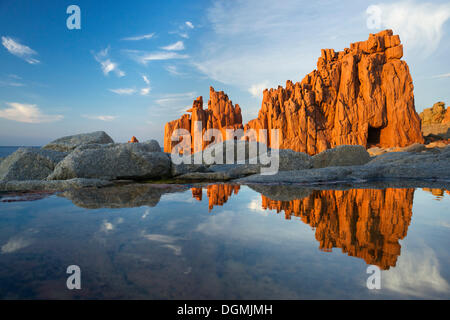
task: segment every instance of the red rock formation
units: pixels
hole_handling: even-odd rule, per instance
[[[290,219],[292,215],[300,218],[303,222],[308,224],[315,229],[315,236],[320,245],[320,250],[329,251],[333,248],[341,248],[344,253],[364,259],[369,264],[374,264],[385,270],[396,265],[397,258],[400,254],[401,247],[398,240],[405,238],[411,220],[414,189],[387,189],[383,190],[363,189],[353,189],[345,191],[328,190],[324,191],[315,191],[308,197],[301,199],[289,201],[274,201],[262,195],[262,205],[264,209],[272,209],[285,212],[286,219]]]
[[[134,136],[133,136],[130,141],[127,142],[130,143],[138,143],[139,142],[137,138]]]
[[[441,124],[445,123],[450,122],[450,108],[449,106],[446,110],[444,102],[438,102],[433,105],[433,107],[425,109],[421,112],[419,116],[420,116],[422,124],[422,126],[426,125]]]
[[[187,129],[191,134],[192,139],[194,139],[197,129],[192,125],[196,121],[200,121],[202,124],[202,135],[208,129],[212,128],[219,129],[225,139],[225,129],[243,129],[241,110],[238,104],[233,106],[232,102],[223,91],[216,92],[213,87],[210,87],[210,99],[208,102],[208,109],[204,110],[203,107],[203,99],[201,96],[194,100],[192,108],[186,111],[192,114],[191,115],[185,114],[179,119],[169,122],[165,125],[164,142],[164,152],[171,152],[172,148],[179,142],[172,142],[171,140],[172,134],[175,129]],[[210,142],[202,142],[202,148],[206,147]],[[194,141],[192,141],[192,147],[194,151]]]
[[[367,41],[354,43],[343,51],[336,52],[332,49],[324,49],[317,63],[317,69],[310,73],[300,82],[294,83],[287,81],[286,88],[280,87],[264,91],[262,105],[257,119],[251,120],[244,129],[281,129],[280,148],[287,148],[313,155],[326,149],[345,144],[357,144],[365,146],[402,147],[416,142],[423,143],[420,120],[415,110],[412,79],[406,62],[402,61],[403,49],[398,35],[394,35],[390,29],[371,35]],[[269,139],[268,143],[273,144]]]

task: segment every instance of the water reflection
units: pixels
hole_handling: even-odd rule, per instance
[[[405,237],[411,221],[414,189],[389,189],[379,190],[371,189],[331,190],[313,191],[285,186],[257,187],[262,194],[262,209],[274,210],[278,213],[283,211],[287,220],[294,216],[315,229],[315,236],[321,251],[330,251],[334,248],[341,248],[343,252],[351,256],[362,258],[368,264],[376,265],[385,271],[396,265],[397,259],[401,252],[399,241]],[[210,210],[216,205],[222,206],[233,193],[238,194],[239,186],[223,185],[210,185],[206,187]],[[264,192],[271,194],[275,197],[296,197],[300,199],[284,200],[274,200],[264,194]],[[201,200],[202,188],[193,188],[192,193],[196,199]]]
[[[201,186],[135,184],[115,187],[74,190],[55,195],[34,193],[29,195],[0,194],[0,298],[71,298],[238,299],[357,298],[450,297],[450,259],[447,246],[449,238],[448,191],[437,189],[368,189],[318,190],[290,185],[277,186],[217,184]],[[67,291],[65,268],[72,264],[80,265],[83,271],[83,291]],[[365,288],[367,264],[376,264],[382,269],[382,291],[375,293]]]

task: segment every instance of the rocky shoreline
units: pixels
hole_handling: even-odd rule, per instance
[[[252,161],[251,150],[252,142],[234,141],[234,164],[210,164],[211,148],[223,148],[224,156],[227,157],[225,144],[210,146],[203,151],[203,164],[174,164],[169,153],[162,152],[158,142],[153,140],[142,143],[115,143],[105,132],[95,132],[57,139],[42,148],[22,148],[0,161],[0,191],[63,191],[87,188],[99,188],[111,186],[146,182],[156,184],[190,184],[214,182],[227,182],[251,185],[294,185],[298,187],[337,188],[348,186],[388,187],[425,187],[450,189],[450,146],[430,148],[417,144],[391,152],[371,156],[362,146],[339,146],[312,156],[290,150],[280,150],[272,155],[278,161],[278,170],[270,174],[262,173],[267,166],[260,164],[258,157]],[[240,155],[237,150],[242,147],[246,154]],[[261,144],[255,142],[257,147],[261,149]]]

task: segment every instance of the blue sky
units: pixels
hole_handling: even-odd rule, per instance
[[[420,111],[438,101],[450,102],[450,4],[446,1],[415,2],[411,1],[386,2],[360,1],[309,1],[287,0],[282,2],[269,0],[211,1],[49,1],[0,0],[0,11],[0,145],[41,145],[61,136],[104,129],[115,141],[124,142],[134,135],[143,140],[154,138],[162,142],[165,122],[178,118],[191,104],[194,98],[201,95],[207,100],[210,86],[226,92],[234,103],[239,103],[243,111],[244,122],[256,117],[261,104],[262,88],[285,85],[286,80],[299,81],[315,68],[321,48],[343,49],[353,42],[367,39],[369,34],[389,27],[399,34],[405,47],[405,59],[409,64],[415,87],[416,109]],[[81,30],[69,30],[66,25],[66,9],[73,3],[81,8]],[[377,25],[368,25],[368,8],[376,5],[380,13]]]

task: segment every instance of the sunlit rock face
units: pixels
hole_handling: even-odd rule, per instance
[[[398,35],[393,35],[392,30],[386,30],[379,33],[370,35],[367,41],[352,43],[349,47],[337,53],[332,49],[323,49],[322,54],[317,63],[317,69],[308,74],[301,82],[294,83],[288,80],[285,88],[281,87],[264,91],[262,105],[257,119],[252,120],[245,126],[245,130],[256,129],[279,129],[281,134],[279,141],[280,148],[303,152],[313,155],[327,149],[343,144],[388,147],[406,146],[415,143],[423,143],[420,120],[415,110],[412,78],[407,63],[401,60],[403,53],[403,48]],[[273,141],[268,140],[268,144],[273,147]]]
[[[210,98],[207,109],[203,110],[203,99],[201,96],[194,100],[192,108],[186,111],[191,114],[185,114],[179,119],[166,123],[164,137],[164,152],[171,152],[173,147],[180,142],[171,140],[174,130],[179,129],[185,129],[191,134],[192,140],[197,136],[202,137],[206,130],[211,129],[216,129],[220,130],[224,139],[226,139],[226,129],[243,129],[241,110],[238,104],[234,106],[232,102],[223,91],[217,92],[210,86]],[[210,142],[204,141],[200,144],[200,149],[205,148]],[[197,120],[201,123],[201,133],[199,128],[194,125]],[[191,144],[194,152],[194,140]]]
[[[368,189],[352,189],[344,191],[333,190],[313,191],[311,195],[304,198],[288,201],[274,201],[262,195],[262,205],[264,209],[271,209],[279,212],[284,211],[287,219],[291,219],[292,216],[299,217],[303,222],[308,224],[315,229],[316,240],[320,243],[319,248],[324,251],[329,251],[333,248],[341,248],[344,253],[364,259],[367,264],[377,265],[384,271],[394,266],[402,250],[399,241],[405,237],[411,220],[414,189],[386,189],[382,190]]]

